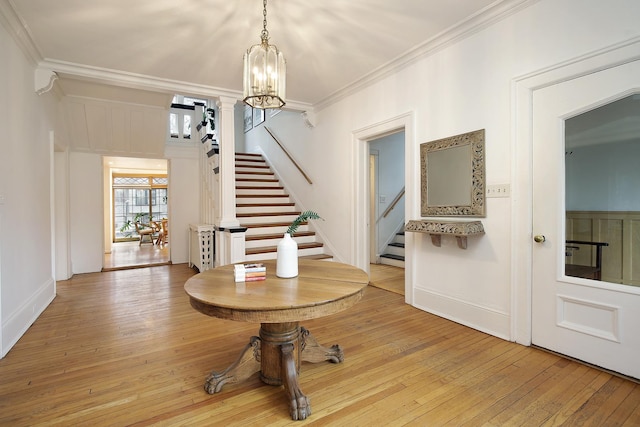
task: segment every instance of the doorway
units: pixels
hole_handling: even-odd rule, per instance
[[[372,249],[376,239],[372,237],[372,226],[375,222],[375,208],[373,207],[372,182],[376,182],[375,174],[371,174],[371,160],[370,142],[394,135],[403,135],[399,142],[402,146],[402,154],[403,170],[395,170],[396,177],[404,183],[406,194],[413,194],[417,182],[413,173],[414,167],[411,159],[407,160],[413,150],[407,147],[413,143],[413,115],[409,113],[404,115],[354,131],[354,179],[355,185],[352,209],[353,217],[352,263],[369,273],[375,260],[372,254]],[[403,279],[405,301],[410,305],[413,301],[411,287],[412,280],[411,257],[405,255],[404,281]],[[402,214],[405,222],[409,211],[407,197],[398,202],[404,204]],[[379,165],[383,158],[378,151],[377,161]],[[394,173],[393,168],[389,168],[389,173]]]
[[[105,182],[104,195],[106,208],[104,229],[105,237],[105,247],[103,261],[103,271],[162,265],[170,264],[169,224],[168,163],[163,159],[153,159],[105,157],[103,161]]]
[[[640,350],[640,336],[634,330],[640,322],[640,287],[630,281],[624,284],[622,261],[618,272],[614,266],[622,256],[623,244],[613,251],[615,239],[626,240],[628,248],[640,247],[639,222],[630,221],[626,227],[620,214],[631,215],[640,214],[640,207],[628,203],[639,198],[637,175],[623,175],[624,163],[631,160],[631,171],[635,171],[640,160],[640,132],[640,109],[635,108],[640,80],[640,61],[636,60],[607,68],[536,90],[533,96],[532,150],[533,184],[532,202],[533,210],[532,223],[535,242],[532,249],[532,344],[632,377],[640,378],[640,365],[636,362]],[[632,105],[632,110],[618,117],[612,114],[621,103]],[[589,276],[577,273],[576,265],[599,271]],[[636,248],[636,255],[628,257],[631,263],[640,256]],[[612,144],[621,138],[625,148]],[[607,115],[606,119],[595,115],[596,110]],[[616,158],[616,165],[606,164]],[[584,161],[576,164],[578,156]]]

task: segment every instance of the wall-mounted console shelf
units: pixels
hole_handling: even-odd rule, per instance
[[[485,234],[481,221],[442,222],[421,220],[410,220],[405,227],[405,231],[410,232],[418,232],[430,234],[433,245],[440,247],[442,234],[456,237],[459,249],[467,249],[467,236],[481,235]]]

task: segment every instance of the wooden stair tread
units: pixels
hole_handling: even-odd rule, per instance
[[[398,260],[403,261],[405,260],[405,257],[400,255],[390,254],[383,254],[379,256],[382,258],[386,258]]]
[[[235,160],[237,161],[235,162],[242,162],[261,163],[266,163],[264,159],[256,158],[240,158],[236,156]]]
[[[235,178],[236,182],[273,182],[278,183],[279,181],[278,179],[270,178]]]
[[[247,241],[266,240],[283,238],[283,233],[274,233],[272,234],[248,235],[247,234],[245,240]],[[312,231],[298,231],[295,233],[295,237],[301,237],[312,236],[316,233]]]
[[[236,168],[241,168],[260,169],[269,169],[271,168],[267,165],[252,165],[254,164],[242,165],[236,164]]]
[[[245,190],[249,189],[272,190],[282,190],[285,188],[281,186],[237,186],[236,184],[236,189],[240,189]]]
[[[276,207],[295,206],[295,203],[289,202],[283,202],[281,203],[238,203],[237,202],[236,207],[247,208],[272,207]]]
[[[331,259],[334,257],[333,256],[325,254],[316,254],[314,255],[300,256],[299,259],[307,259],[318,260]]]
[[[240,213],[236,214],[236,217],[241,218],[269,216],[288,216],[293,215],[297,216],[300,215],[300,211],[293,211],[291,212],[266,212],[244,213]]]
[[[287,194],[238,194],[237,193],[236,198],[287,198],[290,196]]]
[[[289,227],[291,224],[291,222],[271,222],[269,223],[264,223],[246,224],[242,224],[239,226],[246,228],[252,228],[273,227]],[[307,222],[304,222],[300,224],[303,225],[307,224]]]

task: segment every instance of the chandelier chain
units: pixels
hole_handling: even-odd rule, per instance
[[[263,0],[263,29],[261,33],[261,38],[263,42],[267,42],[269,34],[267,28],[267,0]]]

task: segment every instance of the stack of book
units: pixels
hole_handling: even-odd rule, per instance
[[[260,281],[266,279],[266,266],[261,263],[255,263],[251,264],[238,264],[234,265],[234,274],[235,282],[239,282]]]

